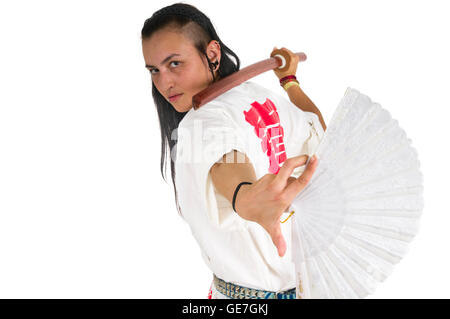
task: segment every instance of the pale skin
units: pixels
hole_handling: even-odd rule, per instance
[[[233,160],[228,159],[211,166],[210,173],[216,190],[231,202],[235,188],[242,181],[252,182],[252,185],[242,185],[237,195],[235,206],[238,215],[244,219],[258,223],[269,233],[280,257],[286,253],[286,243],[281,232],[280,217],[294,199],[306,186],[310,180],[317,166],[317,162],[313,156],[302,174],[297,178],[291,176],[295,168],[306,164],[308,156],[302,155],[290,158],[284,162],[277,175],[268,173],[257,180],[253,165],[246,155],[236,151],[232,151]],[[189,39],[179,32],[170,28],[157,31],[151,38],[142,41],[143,54],[147,69],[151,72],[152,80],[156,88],[178,112],[188,112],[192,107],[192,97],[197,93],[210,85],[213,81],[212,75],[205,57],[200,55]],[[288,94],[292,102],[300,108],[318,114],[325,131],[326,127],[320,112],[300,88],[288,88]],[[213,39],[206,48],[206,52],[211,62],[221,61],[220,44]],[[293,56],[291,64],[286,72],[282,73],[275,71],[275,75],[279,78],[296,73],[298,59]],[[171,102],[168,97],[182,93],[178,100]],[[163,61],[172,54],[179,54],[170,59]],[[288,54],[293,55],[291,51],[283,48]],[[219,78],[216,68],[214,72],[216,78]]]

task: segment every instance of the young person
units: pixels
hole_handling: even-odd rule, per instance
[[[194,237],[198,242],[204,260],[213,273],[209,298],[295,298],[294,266],[290,259],[290,220],[280,224],[280,218],[287,213],[291,202],[307,185],[317,165],[315,156],[305,165],[314,148],[320,140],[326,128],[320,112],[294,81],[285,87],[291,102],[255,83],[248,81],[230,90],[195,111],[192,106],[192,97],[213,83],[239,70],[240,62],[238,56],[221,41],[208,17],[191,4],[177,3],[159,10],[146,20],[141,32],[143,53],[146,66],[151,75],[153,96],[158,114],[161,132],[161,172],[164,179],[165,163],[170,154],[171,172],[178,212],[190,226]],[[276,107],[283,133],[282,142],[276,147],[283,147],[287,159],[277,167],[277,173],[268,173],[268,153],[262,148],[261,139],[245,115],[255,102],[262,104],[266,102]],[[287,72],[274,71],[279,80],[296,74],[298,59],[291,51],[283,48],[292,58]]]

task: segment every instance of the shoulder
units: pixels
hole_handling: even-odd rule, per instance
[[[225,120],[230,120],[238,124],[240,123],[239,119],[244,119],[243,112],[248,110],[255,101],[262,104],[268,99],[275,103],[277,107],[285,108],[288,101],[281,96],[275,93],[259,84],[250,81],[246,81],[239,85],[222,94],[213,100],[207,103],[197,110],[190,109],[187,120],[200,119],[204,117],[221,117]]]
[[[205,104],[198,109],[191,108],[183,118],[179,125],[181,127],[186,127],[191,125],[197,121],[206,122],[207,125],[210,122],[222,122],[225,124],[233,119],[236,113],[242,112],[242,108],[251,101],[252,91],[252,85],[245,82],[237,86],[222,94],[213,100]]]
[[[204,108],[202,107],[197,110],[192,109],[188,111],[188,112],[179,123],[179,128],[190,128],[200,125],[204,127],[217,126],[225,126],[230,123],[230,119],[224,109],[219,107],[209,108]]]
[[[268,98],[274,103],[283,123],[296,119],[305,118],[304,112],[294,105],[285,97],[261,85],[251,81],[246,81],[224,93],[196,110],[190,109],[178,126],[187,128],[202,125],[203,128],[212,126],[215,127],[246,127],[245,116],[244,111],[248,111],[252,106],[253,103],[257,102],[261,104],[265,103]]]

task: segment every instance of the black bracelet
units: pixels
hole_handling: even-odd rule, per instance
[[[253,184],[250,182],[243,182],[239,183],[235,190],[232,201],[232,206],[234,211],[236,212],[235,205],[235,204],[237,193],[242,185],[247,184]]]

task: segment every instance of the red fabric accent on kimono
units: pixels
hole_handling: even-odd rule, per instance
[[[212,299],[212,287],[210,287],[208,294],[207,299]]]
[[[252,107],[248,112],[244,111],[245,120],[254,127],[255,133],[261,140],[261,146],[263,151],[269,158],[269,173],[277,174],[280,168],[280,164],[286,160],[286,153],[283,139],[284,133],[283,129],[280,123],[280,119],[275,104],[269,99],[267,97],[265,102],[261,104],[256,101],[252,103]]]

